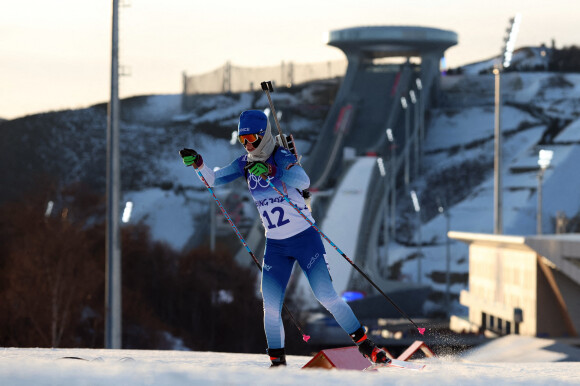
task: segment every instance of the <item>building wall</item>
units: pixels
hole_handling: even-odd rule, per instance
[[[470,321],[482,325],[482,312],[487,315],[486,327],[507,333],[506,328],[508,321],[510,333],[516,332],[516,309],[521,309],[523,314],[523,320],[518,326],[519,334],[526,335],[536,335],[536,325],[537,307],[536,296],[537,260],[536,253],[528,250],[518,249],[508,249],[492,245],[471,244],[469,253],[470,267],[468,304]]]
[[[459,302],[469,308],[469,322],[463,321],[456,317],[451,320],[455,327],[472,331],[479,326],[500,334],[515,333],[523,335],[558,338],[563,337],[576,337],[580,331],[580,235],[552,235],[524,237],[520,236],[492,235],[461,232],[449,232],[449,236],[469,244],[469,291],[461,291]],[[498,324],[500,318],[502,323]]]

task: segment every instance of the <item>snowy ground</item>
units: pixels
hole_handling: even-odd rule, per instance
[[[433,358],[418,360],[427,366],[419,371],[389,368],[373,372],[346,370],[301,369],[312,358],[305,356],[288,356],[288,367],[270,370],[267,355],[203,352],[128,350],[115,350],[12,348],[0,349],[0,379],[2,385],[126,385],[239,385],[373,385],[386,384],[409,385],[508,385],[515,384],[538,385],[557,385],[580,384],[580,362],[555,362],[563,357],[546,349],[552,341],[521,337],[513,337],[506,340],[499,340],[489,344],[489,349],[481,348],[463,357]],[[534,352],[531,362],[515,362],[523,350]],[[81,357],[88,360],[62,359],[65,357]],[[510,356],[498,356],[502,351]]]

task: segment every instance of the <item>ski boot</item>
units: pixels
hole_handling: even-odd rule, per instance
[[[285,348],[280,348],[278,349],[268,349],[268,354],[272,363],[271,362],[270,368],[275,367],[282,366],[286,366],[285,352]]]
[[[366,334],[363,327],[362,327],[350,335],[353,340],[358,347],[360,353],[374,363],[388,363],[391,361],[387,356],[385,351],[377,346]]]

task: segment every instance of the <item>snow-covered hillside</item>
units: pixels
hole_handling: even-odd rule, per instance
[[[580,164],[580,74],[523,73],[502,74],[502,94],[505,104],[502,109],[503,154],[502,158],[503,202],[503,228],[505,234],[518,235],[536,234],[538,153],[540,149],[554,150],[554,158],[543,179],[543,233],[555,233],[555,218],[558,213],[571,219],[580,212],[580,199],[576,193],[580,187],[580,180],[576,174],[576,165]],[[493,75],[467,75],[443,77],[442,86],[446,100],[441,107],[432,110],[426,138],[423,177],[415,184],[421,203],[427,206],[452,204],[441,213],[430,218],[413,237],[414,244],[423,243],[422,251],[425,257],[422,263],[427,282],[443,293],[446,284],[432,274],[446,271],[446,248],[447,214],[451,230],[470,232],[493,233],[493,197],[494,115],[493,100],[494,84]],[[466,273],[468,268],[467,245],[453,241],[450,253],[452,274]],[[403,260],[418,248],[391,243],[389,247],[389,260],[394,262]],[[441,188],[439,176],[447,170],[455,171],[459,177],[461,168],[473,171],[454,181],[455,186]],[[404,277],[416,281],[417,261],[404,263],[402,271]],[[453,203],[453,198],[444,196],[472,184],[475,177],[476,182],[463,199]],[[466,283],[452,284],[451,292],[456,295]]]
[[[424,217],[421,232],[414,231],[411,242],[404,245],[391,241],[388,252],[390,265],[400,263],[400,280],[413,282],[417,280],[417,260],[407,259],[416,253],[421,242],[423,283],[431,285],[436,292],[444,293],[445,285],[441,278],[446,269],[446,215],[449,215],[450,229],[459,231],[493,233],[493,171],[494,115],[493,102],[494,84],[493,75],[465,74],[442,77],[443,99],[439,107],[431,111],[428,123],[422,178],[413,183],[423,207],[436,207],[446,202],[451,204],[441,213]],[[544,233],[554,233],[554,218],[559,211],[571,219],[580,211],[580,199],[572,193],[580,190],[580,180],[574,176],[575,167],[580,161],[580,120],[580,75],[569,74],[509,72],[502,75],[502,94],[505,104],[502,110],[502,130],[504,137],[504,151],[502,163],[504,233],[523,235],[535,233],[537,173],[537,157],[539,148],[554,149],[554,158],[544,177]],[[175,196],[171,191],[125,192],[125,199],[135,201],[135,219],[143,218],[157,230],[155,234],[178,248],[182,247],[190,235],[196,231],[194,216],[214,205],[208,193],[198,189],[189,196]],[[200,150],[209,166],[223,166],[241,151],[240,145],[198,134],[190,145]],[[450,290],[455,296],[466,287],[467,245],[453,242],[450,249],[451,271],[456,279]],[[172,157],[167,157],[166,166],[173,179],[186,187],[203,187],[192,171],[184,167]],[[450,186],[435,186],[434,181],[440,181],[440,174],[455,168],[468,173],[470,181],[453,179]],[[410,197],[401,196],[398,200],[402,220],[414,224]],[[292,125],[282,119],[282,125],[299,139],[301,131],[308,127],[308,122]],[[470,184],[474,186],[458,201],[443,195],[463,189]],[[223,114],[232,116],[232,127],[235,123],[234,113],[244,108],[241,104],[234,109],[227,105]],[[219,120],[221,106],[217,103],[211,110],[211,116]],[[157,202],[159,210],[150,210],[149,201]],[[307,153],[309,145],[299,142],[299,146]],[[435,310],[441,306],[430,304]],[[183,210],[192,214],[185,217]]]

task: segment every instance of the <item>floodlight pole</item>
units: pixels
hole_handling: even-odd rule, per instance
[[[401,105],[405,112],[405,135],[404,160],[404,179],[405,189],[409,189],[408,188],[410,181],[410,140],[409,114],[410,112],[406,97],[401,97]]]
[[[413,176],[416,180],[419,176],[419,158],[420,160],[419,152],[420,140],[418,120],[419,118],[419,104],[418,97],[414,90],[410,90],[409,94],[410,98],[413,108],[413,116],[414,114],[413,123],[413,132],[412,136],[414,144],[414,157],[415,161],[413,167],[414,165]]]
[[[422,267],[421,260],[423,255],[422,252],[422,233],[421,228],[422,224],[421,217],[421,209],[417,194],[413,189],[410,193],[414,208],[417,215],[417,219],[418,227],[417,225],[418,235],[417,262],[417,282],[420,284],[422,281]]]
[[[494,145],[494,234],[503,234],[502,213],[502,190],[501,167],[502,136],[501,131],[501,99],[500,66],[495,67],[493,71],[495,78],[495,109],[494,132],[494,136],[495,140]]]
[[[118,18],[119,0],[113,0],[112,17],[112,41],[111,64],[111,91],[108,112],[107,132],[106,199],[107,212],[106,221],[106,272],[105,295],[105,348],[118,349],[122,348],[121,330],[122,326],[121,289],[121,262],[120,239],[120,206],[120,178],[119,145],[119,112],[120,108],[118,86],[119,71],[118,48]]]
[[[388,254],[389,236],[389,202],[388,198],[389,192],[389,179],[387,175],[386,166],[384,162],[383,158],[378,158],[377,161],[378,166],[381,177],[384,179],[384,186],[385,192],[383,196],[384,203],[383,222],[384,255],[383,260],[380,266],[381,270],[384,271],[381,267],[386,267],[388,272],[388,262],[389,258]]]
[[[422,83],[421,78],[417,78],[415,83],[417,87],[418,92],[419,110],[419,127],[421,147],[421,150],[423,150],[425,139],[424,115],[425,106],[424,97],[422,93],[423,86]]]
[[[539,155],[538,164],[540,167],[537,177],[538,177],[538,191],[537,200],[538,198],[537,207],[537,234],[540,235],[543,233],[542,228],[543,195],[542,189],[543,185],[543,178],[545,171],[549,166],[551,162],[553,155],[553,150],[540,150]]]
[[[501,169],[502,147],[501,120],[501,72],[506,68],[510,66],[516,38],[521,20],[521,15],[517,13],[515,17],[510,19],[510,24],[507,30],[508,34],[504,40],[505,44],[502,51],[502,55],[499,62],[494,68],[493,73],[495,77],[495,114],[494,135],[495,139],[494,156],[494,234],[503,234],[502,205],[502,186]]]
[[[446,240],[446,268],[445,281],[446,285],[445,296],[445,303],[446,307],[447,317],[451,317],[451,311],[450,288],[450,273],[451,267],[450,244],[450,239],[447,235]],[[446,220],[446,235],[450,234],[449,233],[450,229],[450,214],[446,208],[443,209],[443,214]]]
[[[391,129],[387,129],[387,134],[389,139],[390,145],[390,179],[391,177],[390,186],[390,193],[391,197],[390,206],[390,239],[395,241],[396,235],[396,196],[397,190],[396,183],[397,171],[396,167],[397,163],[396,158],[396,145],[394,137]]]
[[[538,190],[537,201],[538,199],[537,206],[537,233],[538,235],[542,235],[542,213],[543,209],[542,204],[543,203],[542,190],[543,178],[544,170],[545,169],[541,168],[537,175],[538,179]]]

